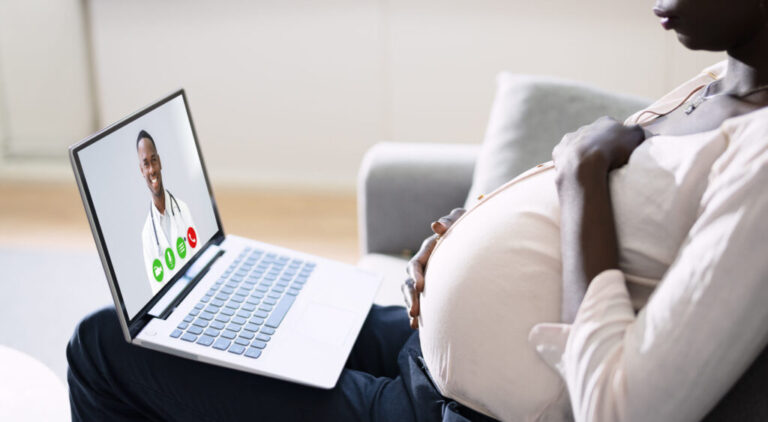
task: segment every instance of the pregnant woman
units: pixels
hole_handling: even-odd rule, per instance
[[[79,325],[67,349],[73,420],[357,420],[406,421],[461,420],[696,421],[705,416],[765,347],[768,337],[768,262],[763,248],[768,231],[768,11],[764,0],[660,0],[654,10],[665,28],[674,30],[688,48],[728,52],[728,60],[709,68],[622,124],[605,118],[564,137],[553,153],[554,162],[542,164],[505,184],[468,211],[458,210],[432,224],[436,235],[426,240],[410,264],[405,288],[411,322],[401,308],[373,308],[335,389],[318,390],[177,358],[124,343],[112,308],[93,313]]]

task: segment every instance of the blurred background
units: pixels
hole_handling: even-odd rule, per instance
[[[651,13],[653,0],[472,0],[325,0],[232,0],[214,1],[192,0],[0,0],[0,286],[0,342],[39,358],[64,379],[63,349],[72,327],[40,336],[9,322],[17,312],[27,312],[23,298],[31,298],[48,313],[75,323],[86,311],[110,300],[68,160],[67,146],[182,86],[186,91],[226,231],[354,263],[356,259],[355,177],[364,152],[378,141],[480,143],[493,98],[495,75],[501,71],[552,75],[581,81],[609,90],[654,98],[725,56],[685,51]],[[62,306],[58,288],[73,305]]]

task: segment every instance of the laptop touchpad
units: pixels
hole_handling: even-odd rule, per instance
[[[351,325],[352,312],[317,302],[312,302],[305,310],[301,318],[299,326],[302,334],[311,338],[314,340],[331,345],[341,345],[344,341],[349,333]]]

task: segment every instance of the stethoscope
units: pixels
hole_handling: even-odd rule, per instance
[[[156,229],[156,225],[154,217],[154,213],[152,211],[152,207],[155,205],[150,201],[150,214],[152,222],[153,230],[156,241],[157,250],[158,256],[162,254],[161,253],[158,234]],[[172,214],[172,218],[176,216],[173,207],[175,205],[180,217],[182,217],[182,213],[177,201],[173,195],[168,191],[169,196],[171,201],[170,209]]]

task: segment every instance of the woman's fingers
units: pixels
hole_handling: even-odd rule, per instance
[[[419,250],[409,262],[406,268],[408,274],[416,283],[415,287],[418,292],[423,291],[424,285],[424,269],[429,258],[436,243],[437,235],[433,235],[424,240]]]
[[[419,293],[415,290],[415,282],[409,278],[403,284],[401,288],[408,309],[408,313],[410,320],[411,328],[416,329],[418,328],[418,318],[420,311]]]
[[[411,292],[412,296],[411,306],[409,311],[409,315],[414,318],[418,317],[420,313],[420,301],[419,292],[417,292],[414,288]]]
[[[463,208],[454,208],[449,215],[441,217],[436,221],[432,223],[431,227],[434,233],[439,235],[443,235],[453,224],[460,217],[467,211]]]

